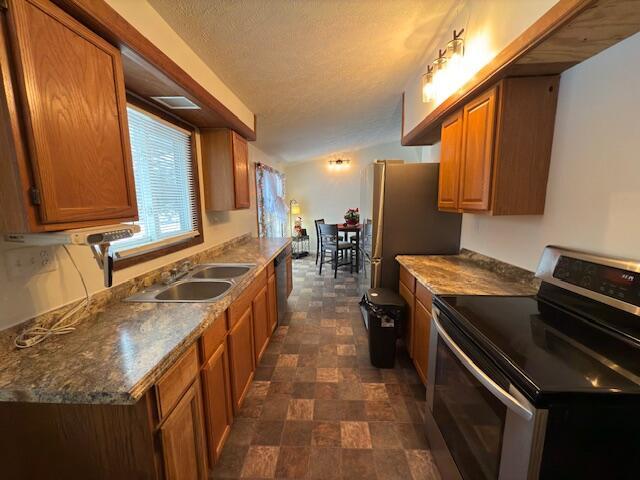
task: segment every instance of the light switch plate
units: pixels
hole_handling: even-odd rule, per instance
[[[42,247],[31,247],[12,249],[4,252],[5,259],[9,280],[28,277],[43,273],[55,271],[58,268],[53,246],[44,246]]]

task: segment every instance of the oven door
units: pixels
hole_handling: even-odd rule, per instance
[[[434,457],[444,479],[484,480],[489,479],[537,479],[546,420],[546,410],[537,410],[515,388],[490,360],[434,306],[431,328],[428,375],[426,428]]]

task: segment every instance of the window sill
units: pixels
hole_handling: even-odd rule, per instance
[[[177,243],[171,244],[161,248],[120,259],[114,259],[113,270],[116,271],[120,270],[148,261],[165,256],[172,253],[204,243],[204,238],[201,232],[200,235]]]

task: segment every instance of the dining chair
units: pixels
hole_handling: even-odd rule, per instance
[[[334,272],[334,278],[337,278],[337,270],[339,266],[350,265],[350,273],[353,273],[353,261],[355,257],[353,250],[354,246],[351,242],[346,242],[340,241],[338,229],[337,225],[331,225],[322,223],[318,224],[320,244],[320,256],[319,275],[322,275],[322,264],[331,262]],[[343,258],[348,258],[348,262],[339,263],[339,253],[349,253],[349,255],[343,255]],[[330,253],[330,258],[325,261],[325,254]]]
[[[319,225],[325,223],[324,219],[316,219],[318,220],[314,220],[316,232],[316,238],[317,242],[316,251],[316,258],[315,262],[317,266],[318,262],[318,261],[320,253],[320,245],[321,247],[320,238],[320,234]]]

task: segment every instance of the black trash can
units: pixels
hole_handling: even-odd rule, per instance
[[[385,288],[372,288],[367,291],[360,302],[361,311],[363,316],[363,320],[368,331],[370,359],[372,365],[379,368],[393,368],[395,363],[396,343],[397,338],[401,336],[403,328],[403,317],[405,302],[397,293]]]

